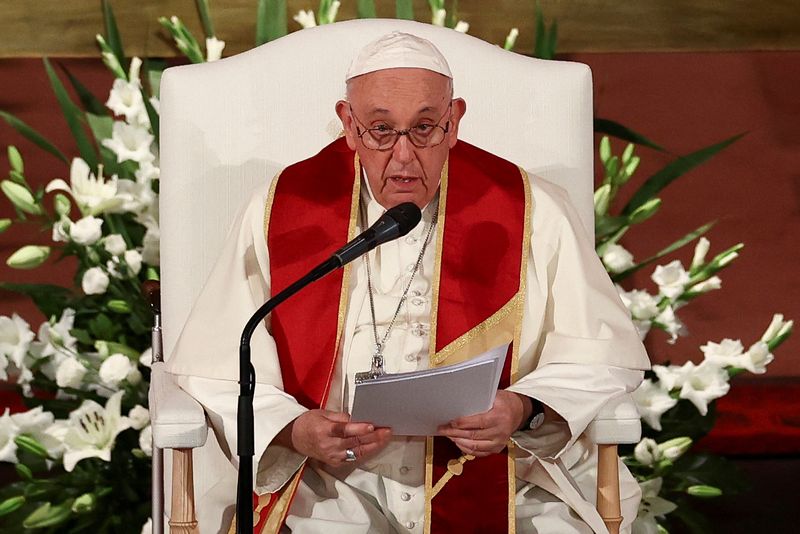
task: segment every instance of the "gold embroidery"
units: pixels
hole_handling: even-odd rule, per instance
[[[452,477],[461,475],[463,472],[463,467],[465,462],[475,459],[475,456],[471,455],[463,455],[456,459],[449,460],[447,466],[448,471],[442,476],[432,490],[432,494],[431,498],[435,497],[444,486]]]
[[[280,497],[273,507],[265,524],[260,534],[278,534],[289,511],[291,502],[302,477],[305,466],[303,466],[295,475],[287,487],[282,493]]]
[[[425,497],[424,534],[430,534],[431,526],[432,502],[433,495],[432,492],[432,466],[433,458],[434,438],[429,435],[426,439],[425,479]]]
[[[491,316],[449,344],[431,358],[432,366],[439,367],[446,359],[448,365],[461,362],[469,356],[474,356],[499,345],[505,342],[511,342],[514,336],[515,324],[498,326],[508,319],[516,320],[516,312],[520,303],[519,292]],[[474,350],[461,350],[477,341],[484,342]],[[460,357],[451,357],[461,351]],[[491,339],[486,338],[491,335]]]
[[[516,532],[516,509],[516,467],[514,449],[515,445],[510,439],[507,446],[508,448],[507,460],[508,470],[508,530],[509,534],[512,534]]]
[[[265,203],[264,216],[263,222],[265,242],[268,244],[268,232],[271,213],[271,209],[273,204],[275,192],[279,179],[283,171],[279,171],[270,185]]]

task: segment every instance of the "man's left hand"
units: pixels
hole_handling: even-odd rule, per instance
[[[460,418],[438,428],[441,435],[450,438],[463,453],[481,457],[500,452],[505,448],[510,437],[520,426],[530,414],[533,408],[530,398],[516,393],[500,390],[497,394],[492,408],[486,412]]]

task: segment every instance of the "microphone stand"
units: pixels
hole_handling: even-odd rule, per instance
[[[251,361],[251,353],[250,344],[253,333],[267,315],[280,304],[309,284],[323,277],[344,264],[340,258],[334,255],[313,269],[303,277],[289,286],[262,305],[249,320],[244,328],[240,341],[239,354],[240,393],[238,402],[237,423],[237,450],[239,461],[236,513],[236,534],[252,534],[254,526],[252,495],[253,483],[254,427],[253,401],[255,385],[255,371]]]

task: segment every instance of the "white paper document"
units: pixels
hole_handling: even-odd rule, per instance
[[[417,436],[436,435],[437,427],[459,417],[485,412],[493,405],[509,344],[490,350],[479,356],[458,364],[414,372],[389,374],[357,384],[351,414],[351,422],[369,422],[378,427],[391,427],[394,435]]]

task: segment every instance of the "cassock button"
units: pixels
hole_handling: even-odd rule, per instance
[[[410,470],[410,468],[406,466],[401,466],[399,470],[400,474],[403,475],[407,474]]]
[[[415,269],[416,264],[414,263],[410,264],[408,264],[406,268],[406,271],[410,273],[414,271]]]
[[[415,522],[411,521],[410,521],[406,523],[406,527],[409,529],[413,529],[415,525]]]
[[[401,500],[404,501],[408,501],[411,499],[411,495],[409,493],[405,492],[404,491],[401,495]]]
[[[418,297],[422,295],[422,291],[416,289],[411,291],[411,295],[414,297]]]
[[[408,354],[405,356],[405,360],[408,362],[414,362],[418,361],[418,358],[413,354]]]
[[[420,297],[415,297],[411,299],[412,304],[414,304],[416,306],[420,306],[424,305],[425,301],[426,300]]]
[[[410,235],[406,237],[406,242],[411,245],[415,244],[418,242],[418,238],[414,236],[410,236]]]

